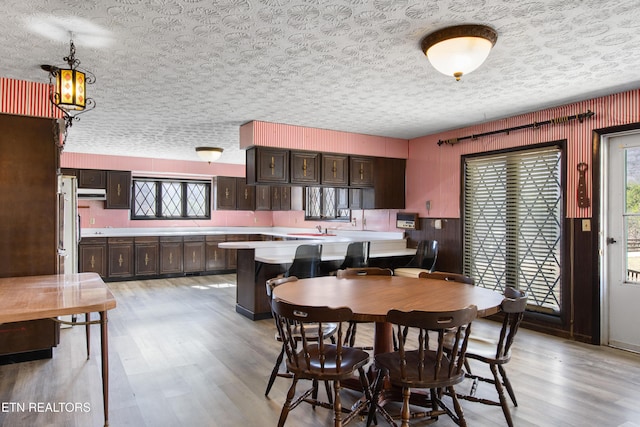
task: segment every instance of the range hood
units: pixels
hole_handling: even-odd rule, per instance
[[[78,199],[87,200],[106,200],[106,189],[96,189],[78,188],[77,195]]]

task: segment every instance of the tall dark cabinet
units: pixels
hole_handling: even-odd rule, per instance
[[[52,131],[53,124],[51,119],[38,118],[0,114],[0,220],[0,277],[26,276],[56,274],[58,262],[57,249],[57,169],[59,165],[59,152],[54,142]],[[23,356],[27,353],[41,357],[50,357],[59,340],[59,327],[52,320],[0,324],[0,355],[4,359]]]

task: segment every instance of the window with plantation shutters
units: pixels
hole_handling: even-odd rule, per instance
[[[469,156],[464,159],[463,233],[464,245],[464,273],[474,278],[476,285],[502,292],[505,286],[514,286],[528,293],[528,309],[548,313],[559,314],[561,307],[561,260],[560,256],[563,214],[561,173],[562,169],[562,152],[559,146],[547,146],[542,148],[530,149],[477,156]]]

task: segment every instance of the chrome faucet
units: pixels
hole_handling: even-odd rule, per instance
[[[319,233],[322,233],[322,228],[319,224],[317,227],[316,225],[316,229],[317,229]]]

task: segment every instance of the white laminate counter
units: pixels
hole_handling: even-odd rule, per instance
[[[355,241],[370,241],[370,258],[385,257],[410,256],[415,254],[416,250],[406,247],[406,240],[399,238],[386,238],[369,233],[368,235],[334,236],[329,236],[305,240],[275,241],[237,241],[220,243],[218,247],[230,249],[253,249],[255,253],[254,257],[255,261],[271,264],[287,264],[292,262],[295,255],[296,248],[303,244],[322,244],[322,261],[344,260],[348,244]]]
[[[176,236],[246,234],[259,234],[282,238],[292,238],[309,240],[336,241],[352,241],[365,239],[370,240],[399,239],[403,238],[403,232],[382,232],[352,229],[348,228],[340,229],[329,229],[327,234],[318,233],[317,229],[276,227],[155,227],[121,228],[104,227],[106,228],[82,228],[80,237],[128,237],[151,236]]]
[[[355,241],[371,241],[370,258],[415,255],[415,249],[406,248],[406,241],[403,237],[404,232],[380,232],[363,230],[341,229],[329,229],[326,234],[320,233],[315,229],[275,227],[177,227],[165,228],[157,227],[155,228],[86,228],[81,230],[81,238],[98,237],[186,236],[203,235],[237,235],[242,234],[271,236],[280,239],[293,239],[291,240],[245,241],[232,241],[219,243],[220,247],[230,249],[255,249],[255,261],[271,264],[286,264],[292,262],[297,247],[302,244],[323,244],[322,260],[328,261],[344,259],[348,243]]]

